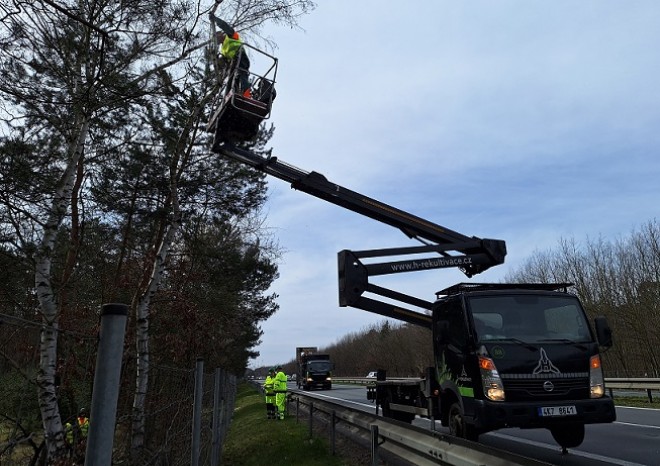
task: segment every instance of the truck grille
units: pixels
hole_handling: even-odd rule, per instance
[[[551,377],[545,378],[519,378],[515,377],[511,378],[507,377],[503,374],[502,377],[507,401],[517,401],[533,399],[542,400],[549,400],[565,398],[582,399],[589,397],[589,377],[565,377],[557,378]]]

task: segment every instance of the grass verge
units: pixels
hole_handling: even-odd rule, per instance
[[[332,455],[328,440],[321,438],[309,438],[309,432],[304,424],[298,423],[290,416],[282,421],[266,419],[265,399],[255,388],[247,384],[239,384],[234,414],[223,448],[223,465],[234,466],[289,466],[293,465],[314,466],[351,466],[340,458]]]
[[[652,409],[660,409],[660,401],[659,397],[654,397],[653,403],[649,403],[648,397],[617,397],[613,400],[616,406],[627,407],[636,407]]]

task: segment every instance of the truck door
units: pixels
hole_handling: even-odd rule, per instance
[[[439,377],[439,383],[443,389],[451,389],[459,396],[469,395],[473,398],[472,381],[473,372],[470,367],[470,348],[466,316],[460,299],[449,299],[438,308],[435,314],[438,320],[438,324],[434,326],[434,334],[436,365]],[[445,330],[438,330],[444,327]]]

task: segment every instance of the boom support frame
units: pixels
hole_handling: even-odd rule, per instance
[[[506,246],[504,240],[476,238],[466,236],[331,182],[323,175],[317,172],[307,172],[280,160],[275,156],[264,157],[229,143],[225,143],[212,149],[218,153],[292,184],[291,187],[344,208],[397,228],[410,238],[418,240],[424,244],[420,246],[358,251],[343,250],[338,253],[339,303],[342,307],[351,306],[418,325],[430,327],[430,316],[423,312],[408,309],[376,299],[365,297],[363,293],[369,293],[429,311],[433,303],[369,283],[369,277],[373,276],[452,267],[459,268],[466,276],[471,277],[503,262],[506,255]],[[395,256],[412,256],[425,253],[433,253],[431,257],[367,264],[363,263],[362,259]]]

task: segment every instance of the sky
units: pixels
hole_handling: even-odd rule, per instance
[[[319,172],[335,183],[465,235],[506,240],[508,252],[505,263],[470,279],[454,268],[387,276],[372,282],[431,301],[437,291],[458,282],[501,282],[536,252],[556,249],[561,239],[623,238],[658,216],[660,193],[660,3],[655,0],[479,0],[451,1],[319,0],[316,10],[300,19],[301,30],[273,26],[265,31],[278,47],[277,95],[271,119],[276,129],[270,144],[276,157],[303,170]],[[266,226],[283,251],[277,278],[269,292],[278,294],[279,311],[262,325],[260,356],[250,362],[253,368],[292,361],[297,346],[327,347],[345,336],[384,321],[381,316],[358,309],[338,306],[337,253],[342,249],[359,250],[419,245],[396,229],[291,188],[288,183],[269,176],[269,199],[265,208]]]

